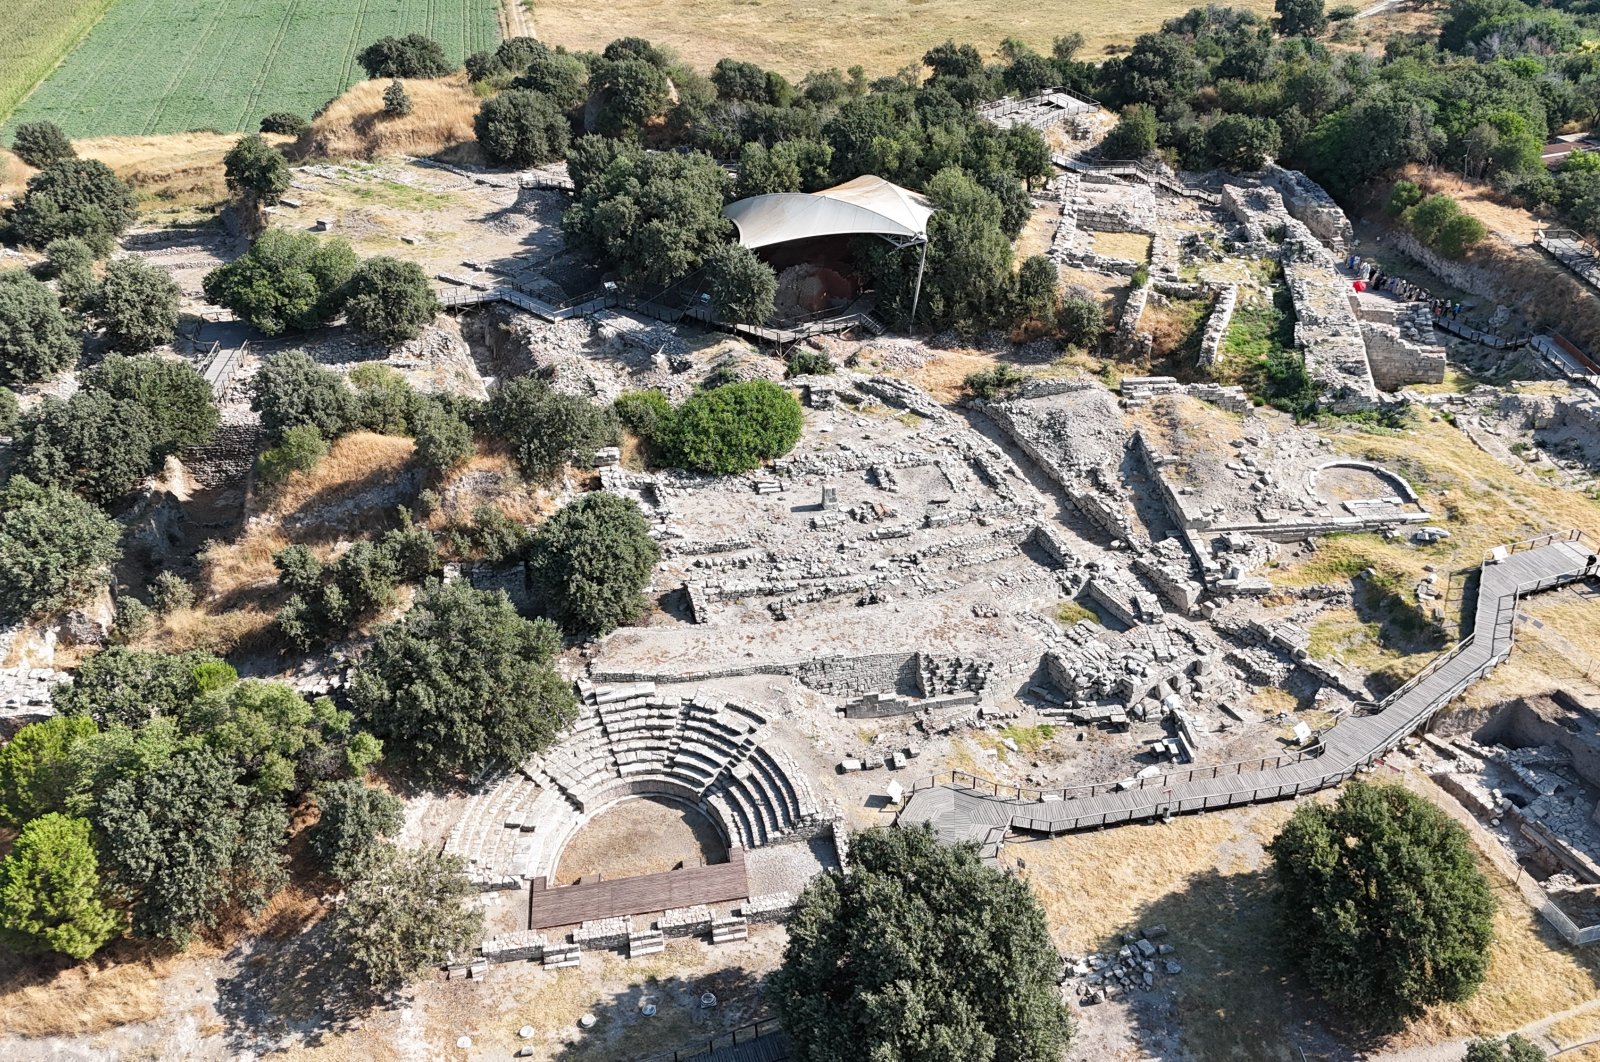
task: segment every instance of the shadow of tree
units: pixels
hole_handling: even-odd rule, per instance
[[[315,1048],[330,1035],[353,1028],[374,1009],[399,1005],[396,999],[376,994],[330,946],[325,920],[288,939],[254,939],[238,945],[228,957],[234,961],[234,973],[219,980],[217,1008],[229,1046],[238,1051],[263,1052],[280,1049],[292,1043]]]
[[[1136,1000],[1130,1011],[1135,1018],[1139,1039],[1147,1049],[1164,1044],[1199,1059],[1252,1059],[1298,1062],[1356,1062],[1394,1030],[1361,1025],[1328,1009],[1296,969],[1292,956],[1299,943],[1280,921],[1276,888],[1269,866],[1241,873],[1224,873],[1212,869],[1190,876],[1181,888],[1140,906],[1128,930],[1163,924],[1169,932],[1159,942],[1173,944],[1181,974],[1157,973],[1157,988],[1171,991],[1171,1007]],[[1101,943],[1113,953],[1123,942],[1118,938]]]
[[[575,1030],[574,1039],[558,1047],[550,1057],[555,1062],[623,1062],[657,1057],[664,1052],[669,1059],[673,1050],[688,1051],[702,1049],[718,1035],[749,1025],[769,1014],[764,976],[744,967],[730,967],[695,977],[650,977],[615,991],[589,1011],[597,1019],[592,1028]],[[702,997],[708,992],[716,996],[716,1006],[702,1006]],[[655,1007],[654,1015],[645,1016],[646,1005]]]

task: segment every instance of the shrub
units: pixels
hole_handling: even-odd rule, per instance
[[[604,492],[585,495],[548,519],[537,531],[529,550],[529,577],[548,594],[554,610],[567,628],[602,635],[641,616],[648,606],[642,592],[660,555],[639,506],[630,499]]]
[[[1274,8],[1279,32],[1285,36],[1314,36],[1322,32],[1327,22],[1324,12],[1323,0],[1275,0]]]
[[[997,397],[1017,387],[1026,379],[1025,375],[1008,364],[1000,363],[991,369],[969,374],[963,380],[964,389],[977,398],[987,400]]]
[[[0,438],[6,438],[12,435],[18,423],[19,417],[19,404],[15,393],[4,387],[0,387]]]
[[[809,350],[797,350],[787,359],[785,367],[785,378],[791,378],[810,375],[826,375],[834,373],[835,365],[829,356],[819,351]]]
[[[262,483],[269,487],[281,486],[293,473],[311,471],[327,453],[328,443],[320,432],[312,425],[298,425],[283,432],[279,444],[262,452],[258,459],[257,470]]]
[[[726,244],[716,248],[707,256],[705,280],[713,311],[720,320],[758,325],[764,323],[774,313],[777,288],[777,278],[771,267],[757,257],[753,251],[739,244]]]
[[[163,571],[149,584],[148,591],[156,614],[163,616],[191,607],[195,600],[194,591],[181,577],[171,571]]]
[[[789,937],[781,967],[769,980],[774,1008],[795,1047],[795,1058],[807,1062],[848,1058],[988,1059],[994,1062],[1041,1062],[1062,1057],[1073,1028],[1056,981],[1061,966],[1041,904],[1024,880],[983,864],[975,844],[944,846],[926,826],[868,830],[852,837],[850,872],[829,871],[806,886],[787,921]],[[883,1008],[873,1002],[891,998],[894,1004]],[[926,1050],[902,1045],[938,1045]]]
[[[315,794],[320,818],[309,834],[309,849],[326,874],[340,881],[348,881],[358,876],[371,860],[383,837],[397,833],[403,824],[400,800],[383,790],[367,785],[358,779],[343,779],[320,787]]]
[[[473,432],[470,426],[441,403],[430,399],[422,399],[412,417],[411,428],[415,441],[417,458],[424,468],[436,474],[443,473],[465,462],[474,452]]]
[[[77,154],[63,131],[51,121],[18,124],[14,135],[12,149],[13,153],[26,164],[41,170],[56,162],[76,158]]]
[[[331,440],[348,430],[358,414],[355,396],[338,374],[319,365],[304,350],[287,350],[268,355],[251,383],[251,409],[260,414],[267,439],[281,442],[292,427],[310,426],[325,440]]]
[[[1064,341],[1069,345],[1082,347],[1091,351],[1097,347],[1106,327],[1104,308],[1098,300],[1085,291],[1071,293],[1062,302],[1058,319]]]
[[[381,844],[345,890],[344,901],[331,919],[329,938],[336,949],[376,989],[389,992],[426,975],[451,958],[465,958],[482,937],[484,916],[480,906],[467,902],[479,893],[467,879],[464,862],[458,857]]]
[[[85,819],[50,813],[27,824],[0,865],[0,930],[9,944],[20,951],[54,951],[80,960],[87,959],[122,930],[123,916],[105,903],[90,823]]]
[[[15,470],[41,484],[74,490],[96,504],[110,506],[137,489],[152,469],[158,442],[156,422],[139,403],[115,397],[103,391],[84,389],[65,401],[49,397],[24,417],[16,444]]]
[[[1397,180],[1394,184],[1385,205],[1386,212],[1394,216],[1401,216],[1422,201],[1423,193],[1419,186],[1408,180]]]
[[[1477,218],[1464,213],[1460,213],[1445,222],[1436,235],[1432,247],[1443,256],[1452,260],[1461,258],[1474,246],[1483,240],[1487,234],[1486,227]]]
[[[560,635],[551,623],[521,619],[503,593],[477,591],[465,580],[427,586],[406,616],[382,628],[352,676],[350,686],[351,701],[374,731],[409,752],[416,772],[435,779],[473,775],[491,762],[519,762],[547,747],[577,712],[570,685],[550,666],[560,646]]]
[[[403,435],[409,433],[411,421],[422,399],[408,384],[400,373],[386,365],[366,362],[352,370],[348,378],[355,395],[350,428],[392,435]]]
[[[387,116],[395,118],[408,116],[413,110],[413,103],[402,82],[398,78],[391,81],[383,94],[384,112]]]
[[[527,549],[531,536],[525,527],[493,506],[483,505],[474,509],[469,523],[451,528],[450,537],[452,548],[461,556],[479,558],[493,564],[501,564],[522,558]]]
[[[81,341],[63,314],[56,298],[45,285],[22,270],[0,271],[0,385],[26,384],[42,380],[70,367],[82,353]]]
[[[392,605],[399,583],[420,579],[436,571],[438,559],[430,534],[424,529],[411,527],[408,521],[402,528],[389,531],[375,541],[357,541],[334,562],[324,567],[304,546],[290,546],[274,557],[281,585],[293,593],[277,617],[278,625],[299,649],[308,650],[344,635],[357,623]]]
[[[1426,197],[1405,212],[1404,218],[1407,224],[1422,242],[1431,246],[1438,233],[1448,221],[1459,213],[1459,206],[1451,197],[1441,194],[1434,194]]]
[[[594,449],[617,444],[618,426],[612,410],[592,405],[583,399],[554,392],[541,379],[525,375],[496,386],[490,396],[487,414],[487,430],[510,446],[525,476],[534,481],[547,481],[555,476],[574,452],[586,460]]]
[[[641,439],[648,443],[662,436],[674,414],[670,401],[664,393],[656,389],[623,392],[613,403],[613,409],[621,424]]]
[[[1237,172],[1259,170],[1282,148],[1282,139],[1278,126],[1272,119],[1242,114],[1228,114],[1219,119],[1206,133],[1206,142],[1211,155],[1218,165]]]
[[[350,279],[345,307],[347,319],[352,326],[390,345],[416,338],[442,309],[425,273],[414,263],[387,257],[374,257],[362,263]]]
[[[1468,1043],[1463,1062],[1546,1062],[1548,1056],[1538,1045],[1519,1034],[1513,1033],[1504,1039],[1484,1038],[1475,1039]]]
[[[1060,300],[1060,272],[1055,263],[1044,255],[1033,255],[1023,261],[1017,275],[1015,285],[1013,315],[1018,324],[1034,321],[1050,322],[1057,317]]]
[[[767,380],[728,384],[694,394],[675,413],[666,447],[673,463],[685,468],[722,475],[748,471],[789,452],[799,440],[803,424],[802,410],[792,394]]]
[[[332,319],[343,307],[345,287],[359,265],[349,242],[336,238],[323,240],[309,233],[274,228],[263,235],[245,255],[208,273],[203,284],[207,299],[228,308],[266,335],[277,335],[285,331],[314,328]]]
[[[358,54],[357,61],[367,73],[368,78],[400,78],[431,79],[447,76],[453,70],[439,42],[420,34],[410,34],[402,37],[387,36],[378,40]]]
[[[1400,1019],[1433,1004],[1466,1000],[1477,990],[1487,970],[1495,903],[1464,830],[1440,810],[1401,786],[1351,782],[1334,805],[1312,804],[1298,809],[1269,848],[1281,890],[1283,925],[1296,942],[1290,952],[1314,987],[1345,1011],[1382,1021]]]
[[[0,821],[19,828],[41,815],[65,810],[74,783],[73,748],[81,741],[98,732],[98,726],[89,718],[57,715],[40,722],[31,723],[19,729],[8,743],[0,747]]]
[[[167,272],[138,258],[126,257],[108,262],[91,314],[106,334],[107,339],[120,351],[144,352],[170,342],[175,334],[179,315],[180,289]]]
[[[601,105],[593,126],[595,132],[614,137],[635,137],[648,122],[664,113],[671,99],[668,77],[659,66],[642,59],[623,58],[614,60],[609,58],[591,68],[591,84],[601,95]]]
[[[100,257],[110,252],[115,242],[137,216],[137,206],[131,189],[100,161],[68,158],[51,164],[28,181],[25,195],[10,217],[12,228],[21,242],[41,248],[62,237],[78,237]]]
[[[1155,113],[1149,106],[1133,105],[1124,110],[1118,122],[1101,142],[1101,153],[1104,158],[1112,160],[1137,160],[1147,158],[1155,153],[1157,144],[1157,125]]]
[[[300,115],[289,112],[273,112],[262,119],[259,129],[262,134],[277,134],[297,137],[308,129],[310,123]]]
[[[514,88],[527,89],[547,96],[555,106],[564,112],[570,112],[584,104],[589,97],[589,69],[583,62],[569,54],[548,51],[531,60],[523,69],[523,74],[513,84]]]
[[[148,632],[152,623],[151,612],[148,606],[132,596],[124,595],[117,597],[114,606],[114,616],[112,628],[112,638],[122,644],[136,642]]]
[[[494,164],[519,168],[526,168],[564,158],[569,147],[570,122],[551,97],[532,90],[512,89],[482,102],[474,123],[477,138],[487,158]]]

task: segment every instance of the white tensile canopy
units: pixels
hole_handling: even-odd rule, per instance
[[[926,241],[927,223],[935,209],[927,198],[875,176],[867,175],[816,193],[779,193],[752,197],[729,204],[722,213],[736,225],[741,245],[753,249],[798,239],[849,234],[876,234],[902,246]]]
[[[879,236],[899,248],[921,245],[922,249],[911,312],[915,315],[926,258],[928,221],[936,210],[928,198],[873,175],[865,175],[837,186],[814,193],[779,193],[752,197],[729,204],[722,212],[736,226],[740,245],[753,249],[795,240],[829,236],[862,234]]]

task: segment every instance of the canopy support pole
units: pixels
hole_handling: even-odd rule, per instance
[[[915,283],[910,319],[911,326],[914,327],[925,266],[928,241],[924,238],[921,245],[921,252],[918,271]]]

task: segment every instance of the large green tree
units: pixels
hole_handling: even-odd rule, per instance
[[[68,716],[87,716],[102,727],[118,726],[138,728],[159,717],[176,716],[203,693],[228,687],[238,678],[233,668],[218,658],[199,651],[174,654],[113,645],[89,657],[74,674],[70,683],[56,686],[52,700],[57,711]]]
[[[515,455],[525,476],[536,481],[548,481],[557,475],[572,455],[577,454],[580,461],[587,461],[594,449],[617,443],[618,425],[610,408],[596,406],[582,398],[557,392],[536,376],[526,375],[499,384],[491,393],[486,415],[487,431],[507,444]]]
[[[570,240],[593,255],[603,267],[613,269],[627,282],[662,288],[684,277],[701,265],[712,250],[724,243],[732,228],[721,213],[729,182],[726,172],[709,157],[701,154],[653,153],[631,150],[616,156],[597,177],[590,179],[563,218],[563,227]]]
[[[526,168],[561,159],[567,154],[571,132],[570,123],[563,110],[550,96],[529,89],[511,89],[487,100],[481,105],[475,120],[475,130],[478,142],[489,160],[497,165],[519,168]]]
[[[346,317],[351,326],[391,345],[414,339],[431,323],[442,308],[424,272],[416,263],[381,256],[365,260],[350,278],[345,305]]]
[[[38,485],[21,475],[13,475],[0,490],[0,614],[15,620],[74,604],[108,581],[110,564],[119,556],[120,528],[94,505],[61,488]]]
[[[338,374],[321,366],[305,351],[296,349],[273,353],[266,358],[251,383],[251,408],[261,415],[262,426],[269,440],[278,443],[291,428],[311,427],[329,441],[350,429],[358,414],[356,397]]]
[[[0,271],[0,385],[27,384],[44,379],[72,366],[82,352],[81,340],[62,312],[56,297],[46,286],[22,269]]]
[[[371,78],[406,78],[429,79],[444,77],[454,70],[439,42],[422,34],[410,34],[399,37],[387,36],[379,39],[357,54],[357,61]]]
[[[385,991],[395,990],[452,960],[469,957],[483,936],[483,909],[471,901],[476,895],[459,857],[384,845],[377,848],[358,876],[348,884],[329,931],[332,943],[374,988]]]
[[[111,891],[130,905],[133,930],[142,936],[166,939],[183,948],[198,929],[216,925],[219,912],[226,904],[258,909],[284,881],[282,847],[289,820],[280,801],[263,797],[241,779],[242,769],[212,749],[189,740],[156,764],[128,764],[94,796],[92,817],[102,833],[101,860]]]
[[[22,951],[48,950],[85,960],[122,930],[123,916],[105,903],[89,821],[51,812],[26,824],[0,867],[0,933],[10,945]]]
[[[29,166],[42,169],[56,162],[76,157],[76,152],[63,131],[54,122],[40,121],[20,124],[15,129],[12,147],[13,153]]]
[[[323,870],[336,880],[347,881],[357,877],[374,856],[383,838],[395,835],[403,824],[402,806],[399,800],[388,792],[353,778],[332,782],[317,789],[316,796],[319,818],[309,835],[309,848]]]
[[[287,158],[259,134],[251,134],[240,139],[224,158],[225,182],[242,207],[254,219],[262,207],[276,204],[290,187],[291,179]]]
[[[137,404],[152,421],[152,445],[157,457],[208,443],[214,435],[220,418],[211,387],[189,361],[177,358],[148,356],[128,357],[112,354],[84,379],[84,389],[104,393],[115,399]]]
[[[41,249],[58,238],[79,237],[101,257],[111,251],[116,239],[132,224],[138,210],[131,188],[100,161],[73,158],[54,162],[29,180],[23,200],[11,214],[12,228],[21,241]]]
[[[77,742],[98,732],[98,728],[91,719],[58,715],[23,727],[0,750],[0,820],[19,827],[44,814],[64,810],[73,781],[70,754]]]
[[[206,298],[230,309],[266,335],[276,335],[288,330],[306,330],[327,322],[342,310],[346,285],[359,265],[350,243],[340,238],[322,239],[310,233],[273,228],[265,233],[245,255],[208,273],[203,282]]]
[[[154,419],[139,402],[118,398],[104,391],[84,389],[65,401],[49,397],[23,417],[16,444],[15,471],[38,483],[70,489],[101,506],[111,506],[134,492],[151,472],[156,451],[157,427]]]
[[[852,838],[850,870],[825,873],[805,888],[787,922],[788,940],[782,967],[771,977],[770,990],[775,1009],[794,1045],[796,1062],[830,1062],[847,1057],[892,1062],[1056,1062],[1071,1035],[1071,1022],[1055,980],[1060,964],[1042,908],[1026,883],[983,864],[974,845],[945,846],[925,827],[869,830]]]
[[[671,462],[685,468],[724,475],[753,470],[764,462],[787,454],[798,441],[803,427],[803,412],[792,394],[770,381],[756,380],[725,385],[696,393],[680,406],[667,429],[663,449]]]
[[[1401,786],[1352,782],[1334,805],[1309,804],[1298,809],[1269,848],[1280,887],[1285,938],[1294,940],[1291,954],[1314,986],[1332,1002],[1350,1013],[1381,1021],[1400,1019],[1430,1005],[1468,999],[1483,981],[1488,966],[1495,902],[1464,830],[1439,809]]]
[[[504,594],[476,591],[464,579],[424,589],[410,613],[381,630],[350,680],[351,701],[369,726],[409,755],[419,774],[440,779],[473,774],[492,762],[518,763],[549,745],[576,713],[573,692],[551,665],[561,641],[553,624],[520,618]]]
[[[107,339],[119,350],[140,353],[170,342],[175,334],[179,313],[180,289],[167,272],[138,258],[126,257],[108,262],[93,305],[92,315],[105,331]]]
[[[1275,0],[1274,6],[1279,32],[1285,36],[1314,36],[1322,32],[1327,24],[1323,0]]]
[[[640,591],[647,583],[660,554],[637,503],[609,492],[590,493],[571,503],[540,526],[529,550],[529,573],[546,592],[563,624],[577,630],[602,635],[641,616],[648,604]]]
[[[753,251],[739,244],[726,244],[715,249],[707,256],[705,276],[713,310],[722,321],[762,325],[774,313],[777,288],[777,278],[771,267],[757,257]]]

